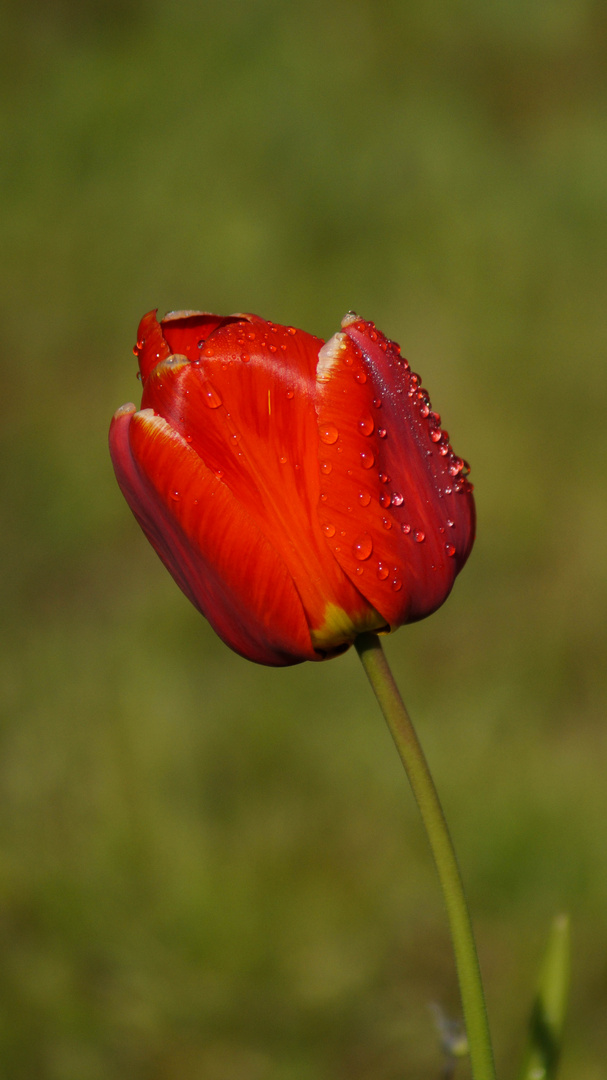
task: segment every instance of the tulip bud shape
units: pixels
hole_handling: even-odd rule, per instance
[[[143,387],[141,409],[130,403],[117,410],[110,429],[110,450],[118,483],[139,524],[181,589],[230,647],[252,661],[277,666],[322,659],[342,653],[362,631],[389,631],[430,614],[445,601],[474,541],[475,509],[466,462],[456,456],[426,393],[397,346],[369,323],[349,312],[340,329],[327,343],[301,330],[246,315],[219,316],[187,311],[171,313],[159,322],[154,311],[141,320],[136,348]]]

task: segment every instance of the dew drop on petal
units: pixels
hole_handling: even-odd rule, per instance
[[[446,522],[447,526],[451,527],[451,528],[455,527],[455,522],[451,519],[447,519]]]
[[[205,380],[202,385],[203,393],[203,399],[205,403],[209,408],[214,409],[219,407],[223,404],[221,396],[212,384],[207,380]]]
[[[446,544],[445,547],[446,554],[450,557],[454,556],[456,552],[456,549],[454,545],[450,544]]]
[[[380,482],[385,484],[389,482],[390,478],[388,474],[380,472],[379,477]]]
[[[378,397],[373,399],[373,404],[375,408],[380,408],[382,404],[382,400],[381,397]]]
[[[331,523],[327,523],[322,525],[322,530],[325,535],[329,538],[334,537],[336,530],[335,526]]]
[[[287,328],[287,332],[291,335],[295,335],[297,332],[296,328],[292,327],[293,326],[288,326]]]
[[[326,475],[330,474],[332,470],[332,466],[331,462],[327,461],[322,461],[320,465],[321,472]]]
[[[394,492],[392,495],[391,502],[393,506],[399,507],[403,505],[404,499],[403,495],[399,492]]]
[[[279,462],[281,465],[285,465],[287,462],[287,457],[283,455],[282,454],[279,458]]]
[[[356,572],[358,575],[362,575],[364,571],[364,568],[360,566],[357,566],[356,568]]]
[[[388,565],[380,561],[378,564],[377,575],[380,580],[384,580],[388,577],[390,572]]]
[[[241,355],[241,359],[243,363],[248,363],[250,360],[250,354],[246,352],[242,352]]]
[[[366,372],[361,370],[356,373],[354,377],[357,383],[362,384],[366,383],[367,379],[367,375]]]
[[[367,470],[372,468],[375,463],[375,457],[372,451],[366,450],[360,453],[361,464],[363,468]]]
[[[379,438],[384,439],[385,439],[387,435],[387,431],[385,428],[381,428],[379,429],[378,430],[378,434]]]
[[[373,549],[373,542],[371,536],[367,533],[363,533],[355,542],[353,546],[353,553],[358,560],[365,561],[371,556]]]
[[[391,503],[391,498],[390,494],[386,491],[382,491],[379,497],[379,501],[381,506],[385,508],[389,507]]]
[[[441,441],[441,434],[440,430],[434,429],[430,433],[430,437],[433,442],[437,443]]]
[[[368,506],[371,500],[371,496],[369,492],[361,491],[358,496],[358,500],[361,506],[366,507]]]
[[[294,390],[292,389],[287,389],[286,393],[286,397],[288,400],[292,400],[294,396]]]
[[[425,539],[425,534],[422,530],[417,530],[415,533],[415,538],[416,542],[420,543],[424,541]]]
[[[332,445],[337,441],[339,434],[337,427],[332,422],[321,426],[319,430],[319,436],[322,442],[328,445]]]
[[[392,528],[392,521],[389,519],[391,518],[383,517],[382,522],[384,529],[389,530]]]
[[[400,591],[402,588],[402,580],[398,578],[394,578],[391,584],[392,590],[396,592]]]
[[[373,419],[369,416],[365,416],[359,420],[358,424],[358,428],[361,433],[365,436],[369,436],[373,433],[374,429],[374,424]]]
[[[178,490],[171,490],[170,495],[170,496],[173,500],[177,501],[181,498],[180,493]]]
[[[411,531],[411,525],[406,523],[401,525],[401,530],[404,534],[408,535]]]

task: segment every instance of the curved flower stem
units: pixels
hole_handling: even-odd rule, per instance
[[[408,777],[424,823],[438,873],[446,905],[454,949],[474,1080],[495,1080],[495,1072],[483,990],[475,943],[461,876],[445,818],[423,751],[388,665],[379,638],[374,633],[363,633],[356,640],[355,645],[366,673],[391,732]]]

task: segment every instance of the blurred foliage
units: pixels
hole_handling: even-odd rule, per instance
[[[457,989],[443,911],[424,838],[393,748],[352,653],[328,664],[266,671],[231,655],[179,593],[132,521],[112,476],[104,440],[111,412],[138,392],[131,349],[139,316],[151,307],[250,310],[328,336],[349,307],[377,321],[421,372],[460,452],[471,460],[480,516],[476,549],[448,604],[428,621],[399,632],[386,648],[427,750],[454,834],[475,919],[501,1078],[516,1075],[547,924],[560,909],[572,914],[574,968],[561,1080],[600,1080],[607,1057],[607,812],[605,702],[605,377],[607,194],[607,8],[596,0],[430,1],[380,0],[222,0],[16,0],[3,6],[0,253],[3,365],[0,830],[0,1077],[22,1080],[392,1080],[439,1076],[441,1063],[429,1002],[457,1016]]]

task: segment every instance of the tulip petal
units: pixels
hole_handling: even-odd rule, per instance
[[[326,498],[319,504],[319,518],[336,559],[361,592],[393,628],[431,613],[444,601],[471,548],[474,532],[474,506],[462,461],[454,455],[431,412],[427,396],[395,344],[387,341],[372,325],[349,315],[342,325],[345,329],[322,348],[318,366],[318,424],[327,474],[323,486]]]
[[[172,336],[163,319],[163,329],[172,346],[197,360],[191,364],[159,365],[146,382],[142,407],[152,407],[187,443],[212,472],[218,476],[250,520],[254,521],[289,573],[301,598],[316,649],[332,649],[352,641],[359,631],[385,626],[385,620],[376,612],[328,550],[316,509],[321,497],[318,452],[318,433],[314,403],[316,366],[321,340],[308,334],[248,316],[235,323],[224,323],[209,336],[202,350],[192,350],[198,328],[191,327],[191,342]]]
[[[150,409],[138,412],[129,404],[116,412],[110,432],[110,448],[118,482],[141,527],[184,593],[211,623],[216,631],[231,648],[248,658],[264,664],[279,666],[325,658],[313,648],[302,604],[289,573],[279,555],[229,490],[177,432]]]

